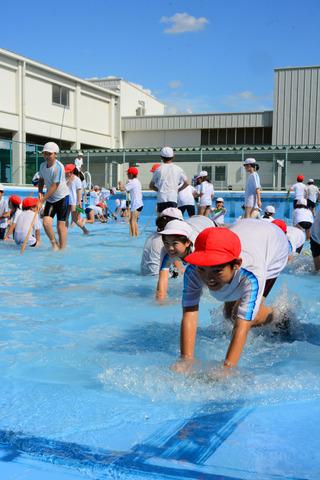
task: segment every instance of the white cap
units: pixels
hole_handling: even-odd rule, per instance
[[[208,176],[208,172],[206,171],[199,171],[201,172],[197,175],[196,179]]]
[[[177,208],[170,207],[162,211],[160,215],[159,216],[161,217],[166,216],[174,218],[179,220],[183,220],[183,215],[181,211]]]
[[[158,234],[165,235],[182,235],[186,237],[190,240],[192,241],[193,235],[193,230],[190,225],[184,221],[178,220],[173,220],[166,225],[163,231],[159,232],[158,233]]]
[[[224,202],[224,199],[222,197],[218,197],[216,200],[216,202]]]
[[[298,206],[299,205],[307,206],[307,200],[303,198],[299,200],[298,200],[297,204],[298,202]]]
[[[55,153],[59,153],[59,146],[54,142],[47,142],[44,146],[42,152]]]
[[[0,184],[0,191],[4,191],[4,185],[2,184]]]
[[[160,156],[164,158],[173,158],[174,156],[174,152],[172,148],[167,146],[161,149]]]
[[[265,212],[273,214],[275,213],[275,208],[272,206],[270,205],[265,208]]]
[[[81,151],[79,151],[78,154],[78,156],[83,156],[83,152]]]
[[[314,179],[309,179],[307,183],[314,183]]]
[[[243,163],[243,165],[251,165],[256,163],[256,160],[253,158],[247,158]]]

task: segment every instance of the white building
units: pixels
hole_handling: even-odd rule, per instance
[[[62,148],[82,149],[89,148],[117,148],[121,146],[120,131],[120,115],[119,94],[115,92],[55,69],[0,48],[0,137],[13,141],[12,166],[12,182],[25,183],[25,160],[26,156],[25,143],[44,144],[48,139],[56,141]]]
[[[104,78],[96,78],[88,79],[90,82],[118,93],[120,98],[120,111],[121,117],[128,116],[132,116],[136,117],[154,115],[163,115],[164,111],[165,105],[154,97],[149,90],[145,89],[141,86],[116,77],[108,77]]]

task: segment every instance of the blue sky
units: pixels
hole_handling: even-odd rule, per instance
[[[227,0],[223,2],[214,0],[146,0],[124,1],[94,0],[86,2],[70,0],[49,2],[17,0],[12,8],[8,2],[1,6],[0,48],[4,48],[80,77],[85,78],[113,75],[141,85],[166,104],[168,113],[253,111],[271,109],[274,77],[273,69],[278,67],[320,65],[320,0],[291,1],[285,0]]]

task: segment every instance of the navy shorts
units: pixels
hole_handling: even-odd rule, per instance
[[[44,211],[44,217],[48,216],[52,218],[56,215],[58,221],[62,221],[65,222],[67,218],[68,213],[69,199],[69,195],[67,195],[67,196],[56,202],[51,203],[51,202],[46,201]]]
[[[320,256],[320,244],[313,240],[311,236],[310,241],[310,245],[311,251],[313,258]]]
[[[168,208],[177,208],[177,203],[175,202],[171,202],[171,201],[169,202],[161,202],[157,204],[157,212],[160,213],[164,210]]]

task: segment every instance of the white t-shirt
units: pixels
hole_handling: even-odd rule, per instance
[[[92,190],[91,192],[90,190],[90,197],[89,202],[90,200],[90,205],[95,205],[100,202],[100,193],[95,192],[97,191]]]
[[[301,222],[309,222],[313,223],[314,219],[313,215],[310,209],[306,208],[295,208],[293,212],[293,224],[296,225],[300,223]]]
[[[18,223],[17,222],[17,220],[20,215],[22,211],[20,208],[17,208],[11,219],[11,223],[14,224]]]
[[[80,170],[83,165],[83,158],[81,157],[77,157],[74,161],[74,163],[78,170]]]
[[[68,181],[69,193],[69,204],[70,206],[74,206],[77,205],[77,191],[80,190],[82,191],[82,183],[79,177],[75,176],[74,176],[73,180],[69,182]]]
[[[256,190],[261,188],[260,180],[259,176],[257,172],[253,172],[248,175],[245,192],[245,206],[248,207],[258,208],[257,201],[257,195]]]
[[[34,217],[34,211],[30,210],[25,210],[20,213],[17,219],[15,228],[14,233],[14,238],[15,242],[19,245],[24,243],[26,237],[33,219]],[[40,224],[38,215],[37,215],[32,231],[28,241],[28,245],[34,245],[36,241],[35,236],[35,231],[40,229]]]
[[[306,185],[302,182],[298,182],[293,185],[292,186],[290,190],[294,192],[294,198],[295,200],[299,200],[305,198],[306,198]]]
[[[306,186],[306,193],[307,199],[311,200],[312,202],[316,203],[318,198],[319,190],[317,186],[313,184]]]
[[[311,228],[311,237],[316,243],[320,244],[320,212],[319,210],[314,219],[314,222]]]
[[[161,253],[164,249],[162,238],[163,237],[156,232],[148,237],[145,242],[142,255],[141,262],[141,275],[159,275],[160,261]]]
[[[195,202],[195,197],[194,199],[193,193],[197,192],[195,188],[191,185],[188,185],[188,186],[179,192],[178,193],[178,197],[177,206],[180,207],[189,205],[194,206]]]
[[[230,284],[226,285],[219,291],[209,291],[212,296],[221,301],[233,301],[240,300],[238,312],[238,317],[247,320],[253,320],[258,312],[264,291],[266,280],[276,278],[287,264],[289,249],[288,241],[286,235],[277,226],[267,222],[258,222],[254,219],[244,219],[239,221],[229,229],[239,236],[242,246],[240,257],[242,258],[242,264],[240,269],[236,271]],[[201,297],[202,291],[204,285],[197,273],[196,267],[190,264],[186,270],[184,280],[184,286],[182,304],[185,307],[198,305]]]
[[[140,181],[136,178],[128,180],[128,181],[125,187],[126,191],[130,193],[131,202],[130,207],[130,211],[134,211],[143,206],[142,194],[142,190]]]
[[[125,209],[127,208],[126,201],[125,199],[121,199],[120,203],[120,207],[121,209]]]
[[[212,203],[212,199],[214,195],[214,189],[213,184],[207,181],[203,181],[199,186],[199,191],[200,195],[199,204],[201,206],[210,206],[211,208]]]
[[[292,253],[295,253],[297,249],[299,249],[305,243],[306,239],[306,235],[304,231],[299,228],[291,226],[287,226],[287,237],[290,244],[290,248],[292,249]]]
[[[48,190],[52,184],[57,183],[59,184],[57,190],[46,200],[51,203],[54,203],[66,197],[69,193],[69,189],[66,182],[64,167],[60,161],[56,160],[54,164],[50,167],[47,167],[47,161],[43,162],[40,166],[39,173],[39,177],[44,179],[45,184],[47,189]]]
[[[7,213],[10,211],[8,206],[8,202],[5,198],[1,197],[3,198],[0,201],[0,217],[6,213]],[[0,229],[1,227],[3,229],[7,227],[8,223],[8,218],[3,218],[5,219],[0,219]]]
[[[103,188],[102,189],[100,195],[101,200],[106,201],[110,198],[110,190]]]
[[[177,202],[177,198],[179,185],[183,184],[187,179],[186,175],[180,167],[172,163],[163,163],[153,174],[152,180],[155,185],[158,189],[157,196],[157,203],[168,202]]]
[[[226,208],[221,208],[223,209],[217,209],[213,210],[211,217],[212,221],[218,226],[220,226],[224,225],[224,218],[227,211]]]

